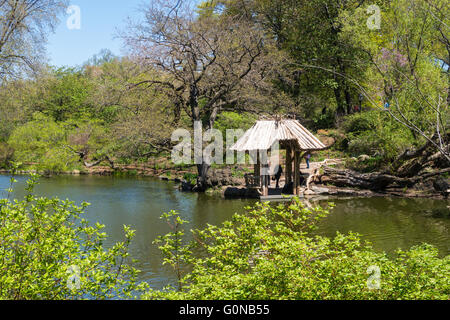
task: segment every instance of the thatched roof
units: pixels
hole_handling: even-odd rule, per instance
[[[283,120],[277,121],[274,120],[270,121],[259,121],[242,136],[231,148],[231,150],[240,151],[269,150],[275,142],[292,141],[296,144],[296,147],[301,150],[321,150],[327,148],[324,144],[296,120]]]

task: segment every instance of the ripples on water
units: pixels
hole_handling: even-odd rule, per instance
[[[251,200],[226,200],[214,198],[199,194],[177,192],[175,184],[148,178],[82,177],[63,176],[49,179],[42,179],[36,189],[37,195],[71,200],[80,205],[83,200],[92,204],[87,210],[86,218],[93,223],[98,222],[105,224],[109,238],[106,246],[123,240],[123,225],[131,225],[137,232],[131,247],[131,256],[140,261],[137,267],[142,270],[141,279],[148,281],[153,288],[161,288],[174,281],[172,273],[165,267],[161,267],[161,257],[159,251],[151,242],[158,236],[169,232],[168,226],[158,218],[162,213],[172,210],[178,210],[184,219],[192,221],[185,229],[204,228],[207,223],[217,225],[230,218],[236,212],[243,212],[243,208],[255,202]],[[332,199],[336,206],[328,217],[320,222],[318,233],[325,236],[334,236],[337,231],[344,233],[351,231],[361,234],[365,240],[371,241],[375,249],[393,254],[398,248],[406,249],[424,242],[435,245],[443,256],[450,253],[450,237],[449,232],[450,224],[449,211],[450,201],[426,199],[371,198]],[[19,177],[15,189],[14,198],[23,197],[26,177]],[[9,177],[0,176],[0,192],[9,187]],[[327,201],[321,201],[320,205],[326,205]]]

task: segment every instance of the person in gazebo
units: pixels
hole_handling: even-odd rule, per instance
[[[275,181],[276,179],[276,189],[279,189],[279,181],[283,172],[282,166],[279,163],[276,167],[274,178]]]

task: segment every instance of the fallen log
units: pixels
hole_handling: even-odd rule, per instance
[[[311,190],[310,186],[313,181],[320,175],[320,170],[325,166],[332,164],[337,164],[341,162],[343,160],[337,159],[327,159],[318,164],[317,168],[314,169],[308,178],[306,182],[306,186],[307,190]]]
[[[407,187],[411,187],[418,182],[421,178],[402,178],[387,174],[377,172],[373,173],[360,173],[347,169],[339,169],[328,167],[323,167],[323,174],[317,177],[317,180],[322,183],[327,182],[339,187],[354,187],[362,189],[366,189],[376,191],[380,191],[384,190],[389,186],[394,184],[400,188]]]

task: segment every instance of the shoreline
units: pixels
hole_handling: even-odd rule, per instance
[[[77,170],[55,173],[51,173],[33,170],[18,170],[15,175],[22,176],[36,173],[48,178],[55,176],[107,176],[140,177],[149,177],[158,179],[162,181],[174,182],[179,184],[178,189],[183,192],[196,192],[191,190],[193,186],[184,180],[184,174],[192,174],[192,171],[169,169],[155,169],[142,166],[130,165],[113,169],[109,167],[101,167],[91,168],[86,171]],[[423,198],[430,198],[438,200],[447,200],[450,198],[439,192],[421,191],[415,190],[393,189],[381,191],[376,191],[365,189],[342,187],[318,183],[315,183],[309,190],[302,188],[300,198],[308,199],[312,199],[320,197],[360,197],[364,198],[377,197],[414,198],[418,199]],[[233,178],[234,183],[231,185],[223,185],[210,188],[205,194],[212,196],[220,196],[225,199],[255,199],[259,198],[258,193],[245,187],[244,179],[238,178]],[[0,175],[11,175],[10,170],[4,169],[0,169]]]

